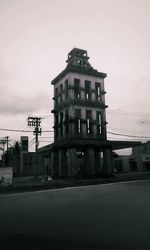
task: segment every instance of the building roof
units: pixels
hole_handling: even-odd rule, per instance
[[[66,62],[68,63],[70,61],[68,60],[75,56],[78,57],[82,58],[86,58],[88,61],[89,57],[87,55],[87,51],[82,49],[77,48],[73,48],[68,54],[68,58]]]
[[[65,139],[60,142],[60,141],[56,143],[49,144],[43,147],[39,148],[39,152],[50,151],[52,151],[59,148],[59,149],[63,148],[76,147],[93,147],[97,148],[104,147],[110,147],[113,149],[111,150],[116,150],[128,148],[132,148],[133,147],[142,145],[142,143],[138,141],[112,141],[106,140],[88,139],[82,139],[75,138],[71,139]]]
[[[65,69],[57,76],[52,80],[51,84],[55,84],[58,81],[68,73],[72,72],[73,73],[77,73],[82,74],[99,77],[105,78],[107,75],[108,74],[104,73],[98,71],[91,66],[88,60],[89,58],[86,50],[79,49],[77,48],[73,48],[68,54],[67,65]]]
[[[132,148],[133,147],[142,145],[142,143],[138,141],[109,141],[112,146],[112,149],[115,150],[128,148]]]

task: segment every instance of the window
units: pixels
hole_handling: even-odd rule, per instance
[[[103,151],[100,151],[100,158],[103,159],[104,158],[103,155]]]
[[[63,98],[63,85],[61,83],[60,88],[60,102],[62,102]]]
[[[68,78],[65,82],[65,97],[67,100],[68,96]]]
[[[82,65],[82,62],[79,58],[77,61],[79,65]]]
[[[97,82],[95,84],[96,98],[97,101],[101,101],[101,83]]]
[[[58,88],[56,88],[55,91],[55,104],[58,104]]]
[[[59,114],[55,115],[55,136],[57,139],[58,135],[58,115]]]
[[[74,92],[75,98],[80,98],[80,80],[78,79],[74,79]]]
[[[69,114],[67,109],[65,112],[65,133],[68,134],[69,134]]]
[[[75,109],[75,132],[77,133],[81,133],[81,110],[79,109]]]
[[[60,115],[60,134],[62,137],[63,133],[63,112],[61,112]]]
[[[83,152],[85,151],[77,150],[76,153],[76,157],[79,158],[84,158],[85,153]]]
[[[86,110],[86,124],[87,134],[93,133],[92,132],[92,122],[91,124],[92,116],[92,111],[90,110]]]
[[[102,113],[99,111],[98,110],[96,114],[97,120],[97,134],[101,134],[102,132]]]
[[[90,99],[91,98],[90,87],[90,83],[91,85],[90,81],[85,81],[85,99]]]

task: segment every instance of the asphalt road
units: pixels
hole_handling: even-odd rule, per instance
[[[27,193],[23,193],[4,195],[0,195],[0,246],[3,246],[3,249],[29,249],[36,250],[41,249],[43,250],[48,249],[57,250],[55,249],[75,250],[73,249],[82,250],[87,249],[96,250],[115,249],[119,250],[126,249],[139,250],[150,249],[150,180],[144,180],[133,182],[119,183],[81,187],[70,188],[55,190],[50,190]]]

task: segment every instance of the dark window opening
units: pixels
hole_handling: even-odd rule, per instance
[[[85,154],[84,151],[81,151],[77,150],[76,153],[76,157],[79,158],[83,158]]]
[[[97,134],[101,134],[102,132],[102,113],[99,111],[98,110],[96,115],[97,117]]]
[[[137,171],[137,162],[136,161],[131,159],[130,161],[129,159],[130,169],[132,171]]]
[[[101,83],[97,82],[95,84],[96,98],[97,101],[101,101]]]
[[[60,88],[60,102],[62,102],[63,98],[63,85],[61,83]]]
[[[65,82],[65,97],[67,100],[68,96],[68,78]]]
[[[81,128],[82,130],[81,125],[81,110],[79,109],[75,109],[75,132],[77,133],[81,133]]]
[[[80,80],[78,79],[74,79],[74,90],[75,98],[80,98]]]
[[[82,63],[82,62],[79,58],[78,61],[77,61],[80,66]]]
[[[90,87],[90,83],[91,85],[90,81],[85,81],[85,99],[90,99],[91,98]]]
[[[55,91],[55,104],[58,104],[58,88],[56,88]]]
[[[92,111],[90,110],[86,110],[86,126],[87,134],[91,134],[92,132],[92,122],[91,124],[92,118]]]
[[[85,67],[87,67],[87,65],[85,61],[83,61],[84,68]]]
[[[58,135],[58,115],[56,115],[55,118],[55,136],[57,139]]]
[[[65,130],[66,134],[69,134],[69,114],[67,109],[65,112]]]
[[[60,134],[62,137],[63,133],[63,113],[60,113]]]

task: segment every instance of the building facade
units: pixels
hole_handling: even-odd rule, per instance
[[[107,75],[105,73],[99,72],[92,67],[89,62],[89,58],[86,50],[74,48],[68,55],[67,64],[66,68],[51,82],[54,87],[54,108],[52,111],[54,114],[54,141],[51,158],[53,173],[55,177],[60,176],[64,177],[77,175],[79,173],[83,176],[90,176],[104,174],[112,174],[112,151],[111,146],[107,140],[106,121],[106,114],[105,93],[104,80]]]

